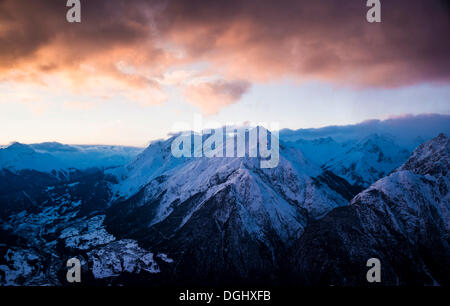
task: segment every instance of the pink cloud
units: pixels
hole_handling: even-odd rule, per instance
[[[216,113],[225,106],[235,103],[247,92],[250,87],[250,83],[242,81],[235,81],[229,82],[221,80],[220,81],[204,82],[196,84],[191,84],[186,87],[183,92],[189,102],[197,106],[206,114],[212,114]]]
[[[48,88],[59,86],[63,89],[81,93],[93,92],[95,96],[125,95],[143,105],[151,105],[164,102],[167,97],[162,88],[167,84],[181,88],[190,102],[209,113],[213,113],[239,100],[249,87],[248,83],[266,82],[288,77],[298,80],[320,80],[354,87],[394,87],[426,82],[450,82],[450,29],[449,8],[445,1],[433,0],[426,1],[414,0],[409,1],[391,0],[382,2],[382,23],[370,25],[365,19],[366,8],[365,1],[287,0],[281,3],[271,0],[245,1],[240,0],[212,1],[191,0],[187,1],[167,0],[108,0],[82,1],[83,15],[81,24],[68,24],[64,17],[67,10],[64,1],[32,0],[2,0],[0,4],[0,80],[39,84]],[[184,81],[193,77],[189,73],[169,75],[173,68],[185,65],[192,65],[208,62],[207,73],[221,76],[224,81],[186,86]]]

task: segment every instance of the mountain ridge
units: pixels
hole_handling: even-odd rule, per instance
[[[449,285],[450,254],[449,238],[450,203],[448,190],[449,180],[448,174],[449,140],[443,133],[439,136],[420,146],[403,165],[386,177],[379,180],[353,198],[348,206],[341,207],[332,211],[323,218],[312,223],[311,227],[307,228],[304,235],[297,241],[292,256],[295,260],[291,262],[295,275],[303,275],[300,282],[325,285],[351,285],[364,284],[362,280],[365,272],[365,261],[373,256],[381,260],[383,271],[383,285],[416,285],[420,284],[437,285]],[[324,266],[310,265],[318,257]],[[428,161],[428,165],[421,164],[424,160]]]
[[[353,285],[365,285],[366,259],[373,257],[381,259],[383,285],[411,284],[448,285],[449,249],[449,187],[448,168],[449,140],[443,133],[417,148],[402,164],[363,190],[331,171],[310,162],[301,149],[281,140],[279,167],[261,170],[258,158],[174,158],[170,151],[170,139],[152,143],[145,151],[125,166],[109,170],[95,169],[44,173],[33,170],[0,171],[5,186],[0,185],[0,235],[7,245],[0,245],[0,284],[65,284],[59,259],[76,256],[83,259],[83,278],[94,284],[157,283],[238,284]],[[384,151],[383,142],[369,142],[365,152],[379,154],[379,150],[372,150],[374,144]],[[23,265],[27,270],[28,281],[24,283],[19,276],[25,272],[16,267]],[[333,138],[318,139],[314,144],[325,145],[333,143]],[[116,196],[124,181],[126,191],[125,196]],[[46,261],[50,253],[56,260]],[[349,150],[359,147],[350,143]]]

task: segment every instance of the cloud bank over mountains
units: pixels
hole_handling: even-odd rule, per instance
[[[280,138],[290,141],[295,141],[299,139],[316,139],[326,137],[331,137],[338,141],[346,141],[350,139],[362,139],[373,134],[382,134],[391,136],[398,143],[412,150],[419,144],[441,133],[450,134],[450,115],[434,114],[423,114],[419,115],[406,115],[398,117],[394,117],[384,120],[378,120],[374,119],[351,125],[333,126],[329,126],[321,128],[302,129],[296,130],[284,129],[280,131]]]

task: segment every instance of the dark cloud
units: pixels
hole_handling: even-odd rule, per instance
[[[244,79],[252,83],[286,77],[302,80],[317,79],[348,85],[392,87],[424,82],[448,82],[450,78],[450,23],[448,2],[433,0],[382,0],[382,23],[369,24],[365,18],[367,9],[365,0],[328,1],[322,0],[287,0],[283,1],[263,0],[228,0],[224,1],[184,0],[177,1],[109,0],[82,1],[82,24],[68,24],[65,19],[67,10],[65,0],[0,0],[0,79],[16,78],[34,80],[46,73],[64,73],[65,77],[81,81],[87,73],[79,67],[90,67],[97,76],[113,79],[126,85],[141,88],[158,86],[151,79],[162,75],[174,65],[209,62],[209,73],[220,75],[229,80]],[[116,66],[121,61],[138,69],[134,76]]]
[[[165,23],[165,30],[168,36],[188,50],[192,57],[206,58],[222,65],[225,70],[238,75],[246,75],[250,78],[270,78],[282,75],[292,75],[301,78],[314,78],[359,85],[394,86],[424,81],[448,81],[450,74],[450,37],[449,10],[444,1],[404,1],[396,0],[382,1],[382,23],[369,24],[364,17],[368,9],[364,0],[334,1],[330,0],[300,1],[208,1],[193,0],[169,2],[163,18],[171,21]]]

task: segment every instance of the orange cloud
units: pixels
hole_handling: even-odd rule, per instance
[[[213,114],[218,112],[222,108],[226,106],[237,102],[241,98],[243,94],[247,92],[250,86],[248,82],[239,81],[227,82],[220,80],[221,81],[205,82],[188,85],[184,90],[184,95],[187,97],[188,101],[197,106],[207,114]]]
[[[272,1],[215,1],[207,4],[199,0],[191,0],[188,4],[178,1],[171,1],[166,10],[168,16],[178,16],[165,29],[166,36],[184,49],[189,56],[214,63],[217,70],[231,78],[244,78],[256,82],[276,79],[287,76],[301,80],[309,79],[324,80],[340,84],[356,86],[393,87],[423,82],[448,82],[450,78],[450,41],[444,38],[450,36],[449,6],[442,1],[386,1],[382,3],[382,23],[370,25],[365,18],[365,1],[356,0],[340,1],[317,0],[313,1],[284,1],[280,3]]]
[[[185,0],[108,0],[82,1],[82,23],[70,24],[65,21],[66,0],[1,0],[0,5],[0,81],[38,84],[50,90],[57,89],[104,97],[120,95],[144,105],[163,103],[167,98],[162,86],[180,87],[188,100],[210,114],[225,106],[236,102],[248,88],[248,83],[263,82],[288,77],[300,80],[320,80],[352,86],[394,87],[424,82],[448,82],[450,78],[450,30],[449,7],[445,1],[433,0],[426,1],[414,0],[409,1],[391,0],[382,2],[382,23],[370,24],[365,20],[365,1],[287,0],[282,3],[270,0],[247,1],[237,0],[217,1]],[[197,73],[224,77],[219,83],[191,84],[198,75],[182,72],[173,73],[173,68],[207,62],[207,69]],[[242,84],[233,80],[246,80]]]

